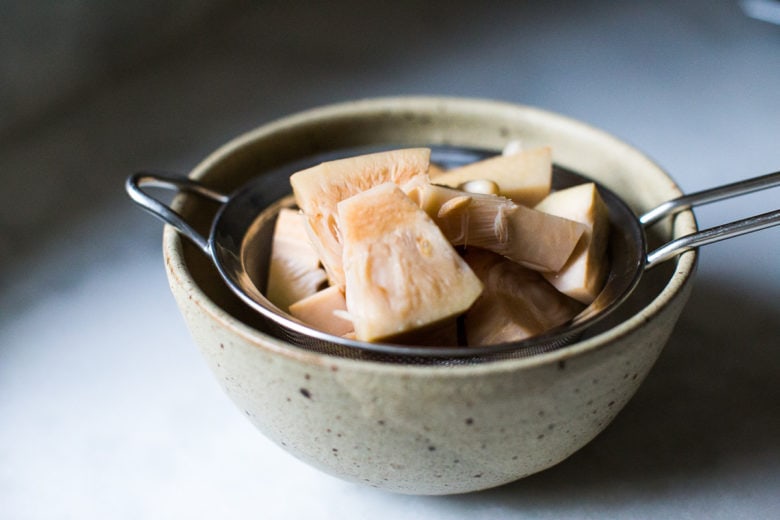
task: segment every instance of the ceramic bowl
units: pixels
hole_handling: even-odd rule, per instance
[[[455,494],[490,488],[542,471],[564,460],[599,434],[628,402],[659,356],[690,293],[697,253],[691,252],[646,273],[635,295],[606,323],[574,344],[550,353],[525,358],[449,366],[404,365],[334,357],[298,348],[265,333],[255,314],[228,292],[208,258],[168,226],[164,233],[164,256],[171,289],[194,340],[228,396],[261,433],[294,456],[336,477],[396,492],[414,494]],[[662,169],[637,150],[605,132],[566,117],[530,107],[476,99],[415,97],[362,100],[314,109],[275,121],[234,139],[206,158],[189,175],[226,193],[254,176],[299,158],[334,150],[366,145],[446,144],[500,150],[508,141],[518,139],[528,146],[550,144],[556,163],[594,178],[616,192],[640,213],[682,193]],[[180,196],[175,203],[185,217],[206,232],[215,208],[207,202]],[[693,214],[685,211],[672,221],[654,226],[652,236],[662,241],[697,230]]]

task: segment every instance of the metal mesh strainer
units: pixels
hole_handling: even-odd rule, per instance
[[[596,300],[569,323],[523,341],[480,347],[434,347],[360,342],[326,334],[311,328],[276,308],[264,295],[274,223],[280,209],[295,205],[290,193],[289,176],[296,171],[323,161],[378,150],[350,149],[310,158],[262,174],[228,196],[214,191],[187,177],[142,171],[129,177],[126,183],[127,194],[141,207],[175,228],[211,257],[221,276],[233,292],[265,318],[268,333],[295,346],[334,356],[404,364],[463,364],[529,356],[551,351],[569,344],[618,308],[636,288],[645,270],[698,246],[780,224],[780,209],[710,229],[672,241],[649,253],[644,228],[668,215],[699,205],[770,187],[780,185],[780,172],[689,195],[670,201],[639,217],[614,193],[599,184],[599,190],[608,208],[611,227],[608,252],[610,265],[607,282]],[[197,194],[220,204],[207,239],[198,233],[176,212],[144,191],[145,187],[156,187]],[[482,159],[497,152],[456,147],[430,146],[432,161],[449,168]],[[555,165],[553,175],[553,189],[560,189],[593,180]]]

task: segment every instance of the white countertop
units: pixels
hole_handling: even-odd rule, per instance
[[[780,509],[780,227],[704,248],[694,293],[665,352],[635,397],[601,436],[562,464],[516,483],[483,492],[451,497],[403,496],[341,481],[304,465],[260,435],[224,395],[194,347],[167,287],[160,251],[161,225],[131,205],[121,190],[124,177],[140,167],[186,171],[223,142],[248,129],[291,112],[326,103],[379,95],[440,94],[491,98],[538,106],[587,121],[630,142],[664,166],[687,192],[780,169],[780,26],[744,17],[736,2],[685,3],[553,2],[540,9],[508,4],[479,10],[455,3],[438,9],[409,2],[376,14],[313,8],[290,14],[269,6],[253,8],[148,65],[73,102],[39,123],[0,140],[0,388],[0,518],[279,518],[769,518]],[[780,192],[774,191],[696,210],[703,226],[776,208]],[[338,36],[334,26],[363,28]]]

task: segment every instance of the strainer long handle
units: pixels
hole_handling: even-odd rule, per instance
[[[145,192],[142,188],[149,187],[160,188],[193,193],[222,204],[228,202],[228,196],[222,194],[204,186],[198,182],[181,175],[150,172],[138,172],[128,177],[125,184],[126,190],[131,199],[143,209],[165,222],[171,225],[188,238],[206,253],[210,255],[209,241],[187,223],[181,215],[165,204]]]
[[[698,206],[773,187],[780,186],[780,171],[776,172],[693,193],[668,201],[645,213],[639,219],[641,224],[646,227],[667,216]]]
[[[685,251],[704,245],[774,226],[780,225],[780,209],[703,230],[693,234],[681,237],[666,244],[648,254],[646,260],[646,268],[650,268],[680,254]],[[697,206],[769,188],[780,186],[780,171],[683,196],[660,205],[639,218],[641,224],[646,227],[666,216]]]

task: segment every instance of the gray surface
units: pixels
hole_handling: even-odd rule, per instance
[[[0,518],[408,518],[605,518],[765,518],[780,512],[780,304],[780,230],[774,229],[705,248],[693,297],[659,363],[632,402],[599,438],[559,466],[520,482],[486,492],[454,497],[405,497],[342,482],[301,464],[258,434],[221,392],[194,348],[166,286],[160,251],[160,225],[131,206],[121,191],[125,175],[145,166],[187,171],[212,149],[243,131],[288,113],[326,103],[379,95],[442,94],[493,98],[539,106],[590,122],[636,145],[670,171],[686,192],[780,169],[780,27],[744,16],[736,2],[546,2],[542,8],[509,1],[474,9],[476,4],[403,2],[369,10],[357,1],[334,6],[231,3],[212,12],[206,6],[186,16],[169,7],[136,13],[98,9],[99,16],[69,16],[59,33],[94,36],[60,57],[54,43],[23,28],[58,27],[45,1],[13,5],[14,46],[3,45],[3,71],[15,78],[0,89],[0,107],[15,107],[0,124],[0,512]],[[696,212],[704,225],[777,207],[778,190]],[[64,2],[72,11],[96,9],[97,2]],[[177,23],[156,23],[171,15]]]

